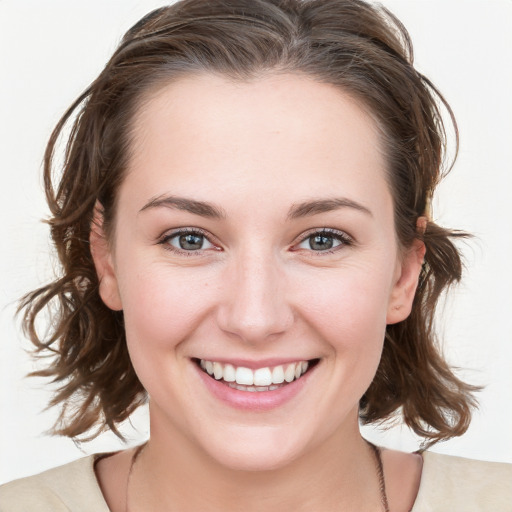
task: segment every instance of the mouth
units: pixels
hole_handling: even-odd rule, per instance
[[[301,379],[304,375],[312,370],[318,363],[320,359],[301,360],[280,365],[262,367],[253,369],[242,366],[236,366],[232,364],[195,358],[194,361],[203,372],[211,378],[229,387],[240,391],[251,392],[265,392],[278,390],[292,383]]]

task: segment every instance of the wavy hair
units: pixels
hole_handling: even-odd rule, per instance
[[[96,200],[102,203],[106,233],[111,235],[115,217],[117,191],[127,169],[131,145],[133,117],[151,91],[186,74],[212,71],[242,81],[270,73],[299,73],[340,88],[364,105],[379,125],[388,167],[388,179],[394,202],[396,231],[401,247],[408,247],[417,237],[425,243],[426,255],[410,317],[387,328],[381,362],[374,380],[360,401],[360,417],[364,423],[385,421],[400,412],[406,424],[429,444],[464,433],[469,424],[476,388],[459,380],[442,356],[434,331],[434,313],[442,291],[461,278],[462,261],[453,239],[465,234],[435,225],[428,211],[433,192],[445,172],[446,137],[441,110],[447,111],[457,133],[453,112],[433,84],[413,67],[412,43],[401,21],[383,7],[356,0],[185,0],[151,12],[128,31],[103,71],[65,113],[51,135],[44,158],[44,183],[50,211],[51,234],[61,265],[60,278],[24,296],[19,306],[24,315],[24,328],[38,355],[52,354],[51,362],[34,374],[52,378],[59,386],[50,405],[60,405],[62,410],[53,432],[71,437],[94,436],[107,428],[120,435],[117,426],[148,398],[133,369],[127,351],[122,312],[111,311],[103,304],[98,292],[99,284],[88,243]],[[71,122],[62,169],[55,169],[55,151],[64,129]],[[49,331],[40,336],[35,321],[46,310],[52,311]],[[427,216],[426,231],[419,232],[416,226],[419,217]]]

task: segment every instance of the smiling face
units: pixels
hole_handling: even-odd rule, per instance
[[[113,240],[107,246],[95,230],[91,235],[92,250],[101,281],[100,292],[105,303],[113,309],[123,309],[129,351],[137,375],[150,395],[151,439],[177,443],[233,469],[275,469],[337,439],[358,435],[358,402],[372,380],[379,362],[386,324],[403,320],[409,312],[421,263],[418,251],[399,253],[394,227],[393,204],[375,122],[355,101],[332,86],[294,75],[273,76],[239,84],[208,73],[179,80],[157,91],[136,115],[133,153],[127,176],[120,187]]]

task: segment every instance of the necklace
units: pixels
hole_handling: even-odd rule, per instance
[[[125,496],[125,512],[129,512],[129,505],[128,501],[129,495],[128,497],[129,486],[133,470],[136,462],[141,453],[148,443],[146,442],[137,447],[134,452],[131,459],[129,470],[126,483]]]
[[[385,484],[384,472],[380,448],[367,440],[368,444],[371,448],[375,456],[377,467],[377,471],[379,479],[379,487],[382,506],[383,506],[384,512],[390,512],[386,491]]]
[[[374,455],[376,462],[377,472],[379,480],[379,487],[381,502],[384,512],[390,512],[386,491],[385,483],[384,472],[380,448],[372,443],[366,440]],[[147,444],[147,442],[138,446],[135,450],[132,456],[128,474],[126,483],[125,498],[125,512],[129,512],[128,493],[130,481],[136,461]]]

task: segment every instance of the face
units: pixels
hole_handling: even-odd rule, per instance
[[[136,115],[132,160],[125,180],[120,187],[114,237],[108,246],[95,231],[90,238],[101,283],[100,292],[107,306],[124,311],[127,341],[134,368],[149,394],[152,438],[173,440],[228,467],[240,469],[277,469],[340,438],[357,435],[358,401],[372,381],[380,359],[386,324],[403,320],[409,312],[421,264],[420,250],[399,251],[395,234],[392,202],[376,125],[370,116],[352,99],[335,87],[292,75],[272,76],[240,84],[217,76],[206,74],[179,80],[155,92]]]

